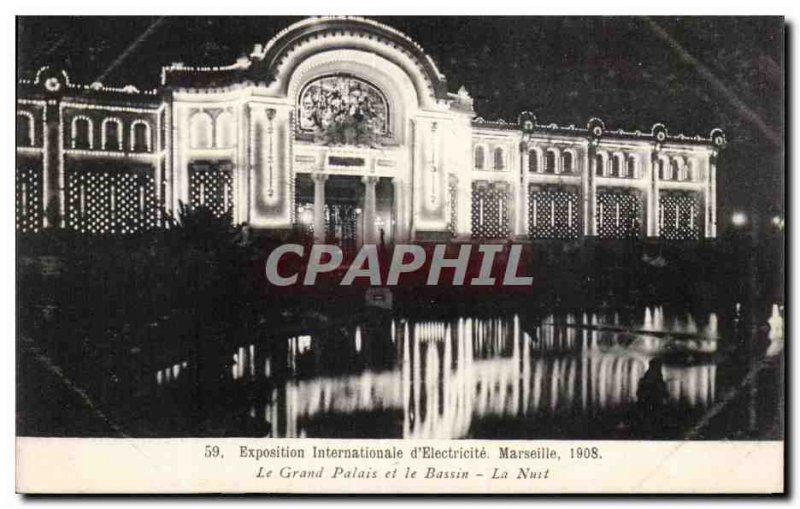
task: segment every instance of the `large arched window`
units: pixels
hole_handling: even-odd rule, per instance
[[[16,121],[16,138],[17,146],[31,146],[35,145],[34,122],[33,115],[29,112],[17,112]]]
[[[573,166],[573,153],[568,151],[563,153],[562,158],[562,173],[571,173],[574,171]]]
[[[120,119],[114,118],[107,118],[103,120],[101,129],[102,137],[102,150],[122,150],[122,123]]]
[[[503,170],[505,166],[503,149],[501,147],[497,147],[494,151],[493,164],[495,170]]]
[[[475,169],[480,170],[484,169],[485,165],[485,152],[483,146],[475,146],[474,161],[474,165]]]
[[[212,148],[213,130],[213,123],[210,115],[206,112],[200,111],[191,116],[190,121],[190,144],[192,148]]]
[[[528,169],[530,173],[535,173],[539,171],[539,165],[538,154],[536,150],[530,150],[528,153]]]
[[[90,118],[83,116],[77,116],[73,118],[71,126],[71,144],[72,148],[85,149],[89,149],[93,148],[93,126]]]
[[[145,120],[135,120],[131,126],[131,149],[136,152],[147,152],[151,151],[151,145],[150,126]]]
[[[323,134],[330,143],[366,144],[378,137],[389,134],[390,118],[389,104],[384,94],[375,86],[351,75],[337,74],[318,78],[305,85],[299,94],[297,109],[298,127],[300,131],[319,133]]]

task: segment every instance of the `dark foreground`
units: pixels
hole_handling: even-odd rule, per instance
[[[23,239],[18,251],[17,434],[23,436],[113,436],[158,437],[204,436],[401,438],[782,439],[784,431],[784,347],[782,306],[782,259],[759,257],[749,242],[732,243],[727,256],[701,248],[685,263],[660,250],[667,263],[656,267],[633,245],[620,254],[565,257],[559,245],[546,257],[535,251],[532,257],[545,285],[529,294],[435,292],[395,290],[371,307],[365,304],[364,289],[314,291],[292,296],[270,296],[254,283],[252,268],[260,263],[258,249],[244,245],[222,228],[192,231],[185,225],[157,238],[97,243],[69,238]]]
[[[212,351],[182,355],[178,352],[159,369],[146,372],[138,368],[142,351],[105,359],[87,353],[65,352],[53,356],[31,339],[21,339],[18,349],[18,431],[19,435],[92,436],[224,436],[425,438],[774,439],[782,438],[783,358],[782,317],[771,317],[772,330],[742,331],[741,316],[730,310],[703,314],[660,308],[564,312],[532,309],[507,310],[466,310],[410,315],[373,310],[340,319],[316,313],[305,318],[297,330],[274,334],[267,330],[241,331],[238,338],[221,338]]]

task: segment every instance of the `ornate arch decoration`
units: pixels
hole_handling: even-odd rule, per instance
[[[339,133],[343,139],[346,130],[357,138],[364,138],[356,141],[372,141],[390,133],[390,104],[385,93],[377,86],[370,82],[350,74],[343,73],[323,75],[307,82],[300,91],[297,100],[297,129],[301,132],[334,135]]]
[[[276,80],[280,74],[291,76],[298,65],[315,53],[345,49],[366,51],[377,54],[403,69],[411,78],[419,98],[431,95],[438,100],[448,99],[446,78],[439,71],[433,61],[418,44],[399,31],[380,23],[362,18],[348,17],[325,17],[306,19],[292,25],[281,32],[266,45],[262,51],[253,54],[254,63],[249,72],[256,81],[260,75],[265,78],[268,84]],[[326,45],[322,47],[304,47],[304,43],[326,37]],[[283,80],[281,92],[287,94],[288,80]],[[337,39],[335,35],[351,35],[356,37]],[[398,54],[403,54],[410,58],[412,65]],[[375,40],[384,44],[375,45]]]

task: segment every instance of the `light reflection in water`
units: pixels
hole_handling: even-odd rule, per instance
[[[718,317],[713,312],[700,322],[687,315],[670,314],[659,306],[635,313],[575,313],[545,315],[532,322],[515,315],[499,317],[465,317],[442,320],[422,320],[384,317],[322,332],[246,344],[227,356],[233,390],[246,394],[248,404],[241,411],[265,425],[264,434],[283,437],[324,436],[331,421],[347,416],[359,417],[371,427],[373,419],[387,419],[397,425],[382,424],[381,436],[415,438],[454,438],[474,436],[476,427],[498,422],[527,424],[556,419],[563,423],[578,415],[590,422],[596,416],[625,412],[636,402],[639,384],[653,358],[666,359],[661,368],[670,404],[700,411],[714,403],[717,387]],[[770,354],[783,348],[783,310],[775,308],[769,320]],[[193,364],[181,361],[155,373],[157,386],[169,387]],[[287,349],[275,348],[276,341]]]
[[[775,356],[781,353],[784,347],[784,329],[783,308],[777,304],[773,304],[770,317],[767,321],[770,329],[768,335],[770,343],[767,350],[766,355],[770,357]]]
[[[178,380],[182,369],[186,369],[188,366],[188,361],[183,361],[183,362],[175,364],[171,366],[157,371],[155,375],[157,385],[164,385],[172,383]]]
[[[619,314],[609,320],[594,313],[578,324],[570,313],[558,323],[555,316],[544,317],[540,325],[525,330],[517,317],[417,321],[392,319],[385,326],[390,348],[396,348],[397,356],[394,369],[382,369],[371,366],[345,374],[337,374],[335,369],[323,370],[331,375],[315,373],[308,379],[293,378],[271,390],[271,397],[263,412],[272,429],[272,436],[305,437],[309,421],[324,421],[326,415],[401,412],[403,438],[456,438],[468,436],[475,421],[487,417],[533,419],[578,411],[620,409],[636,402],[639,381],[647,370],[649,360],[680,344],[680,352],[711,355],[717,350],[716,317],[710,317],[701,337],[677,342],[669,337],[604,330],[583,325],[621,324]],[[716,367],[713,363],[695,364],[672,363],[661,366],[670,401],[702,408],[714,403]],[[292,373],[298,373],[298,359],[319,347],[310,335],[289,339],[289,365]],[[381,340],[368,329],[358,326],[350,333],[355,356],[362,356],[368,343]],[[662,308],[646,309],[641,328],[662,332],[665,321]],[[678,333],[699,330],[692,319],[672,319],[666,329]],[[237,367],[252,362],[253,346],[240,349]]]

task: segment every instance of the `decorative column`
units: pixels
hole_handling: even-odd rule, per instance
[[[42,215],[43,227],[59,228],[61,224],[61,206],[59,188],[59,173],[63,166],[63,146],[65,141],[63,137],[63,128],[62,109],[59,102],[58,106],[54,102],[50,102],[43,107],[42,136],[42,145],[43,149],[42,160]]]
[[[596,148],[597,140],[590,140],[587,149],[587,164],[585,172],[584,197],[584,212],[585,222],[584,231],[586,236],[594,236],[597,234],[595,213],[596,209],[596,185],[595,181],[596,171]]]
[[[520,164],[519,187],[519,202],[517,208],[517,235],[523,236],[527,238],[529,229],[527,224],[528,218],[528,192],[526,183],[527,181],[526,177],[529,166],[528,143],[524,141],[520,143]]]
[[[391,238],[394,243],[405,239],[405,227],[408,223],[403,216],[403,207],[401,206],[402,192],[401,187],[403,183],[401,179],[397,177],[392,177],[390,178],[392,185],[392,212],[391,221],[389,225],[391,233]]]
[[[189,174],[190,152],[190,118],[195,110],[179,107],[175,102],[175,113],[173,121],[176,123],[178,139],[176,143],[173,147],[175,154],[175,166],[173,169],[173,203],[177,207],[180,202],[189,203],[190,199],[189,183],[190,179]]]
[[[378,177],[374,176],[364,176],[361,180],[365,185],[363,220],[363,230],[364,234],[363,238],[364,244],[376,244],[376,228],[375,224],[376,216],[376,185],[378,181]]]
[[[588,173],[586,177],[588,197],[584,197],[584,209],[586,213],[585,217],[588,228],[585,227],[586,234],[590,236],[597,236],[597,220],[596,216],[597,202],[597,189],[596,180],[597,170],[596,166],[597,162],[597,148],[604,134],[605,128],[604,123],[599,118],[593,118],[588,121],[587,128],[589,132],[587,152],[588,161]]]
[[[276,182],[275,175],[274,136],[274,131],[275,133],[274,122],[276,111],[274,108],[267,108],[265,111],[268,122],[267,127],[267,154],[266,158],[267,164],[267,177],[268,181],[267,194],[268,198],[272,199],[275,194],[275,188]]]
[[[705,232],[706,237],[711,238],[715,238],[717,234],[716,199],[716,180],[717,152],[715,149],[709,157],[708,164],[708,182],[705,184],[708,190],[706,203],[707,211],[707,222]]]
[[[648,215],[648,232],[650,236],[657,237],[660,235],[659,226],[660,193],[659,186],[659,177],[658,154],[660,150],[660,144],[655,144],[651,154],[650,165],[651,177],[648,202],[649,206]]]
[[[247,181],[249,173],[247,162],[247,155],[246,146],[248,139],[248,112],[244,104],[237,106],[235,115],[236,123],[236,165],[234,173],[234,202],[236,213],[235,223],[249,222],[247,204]]]
[[[314,216],[313,220],[314,234],[314,241],[317,243],[323,243],[326,237],[325,226],[324,208],[325,204],[325,183],[328,179],[328,175],[323,173],[313,173],[312,178],[314,185]]]

